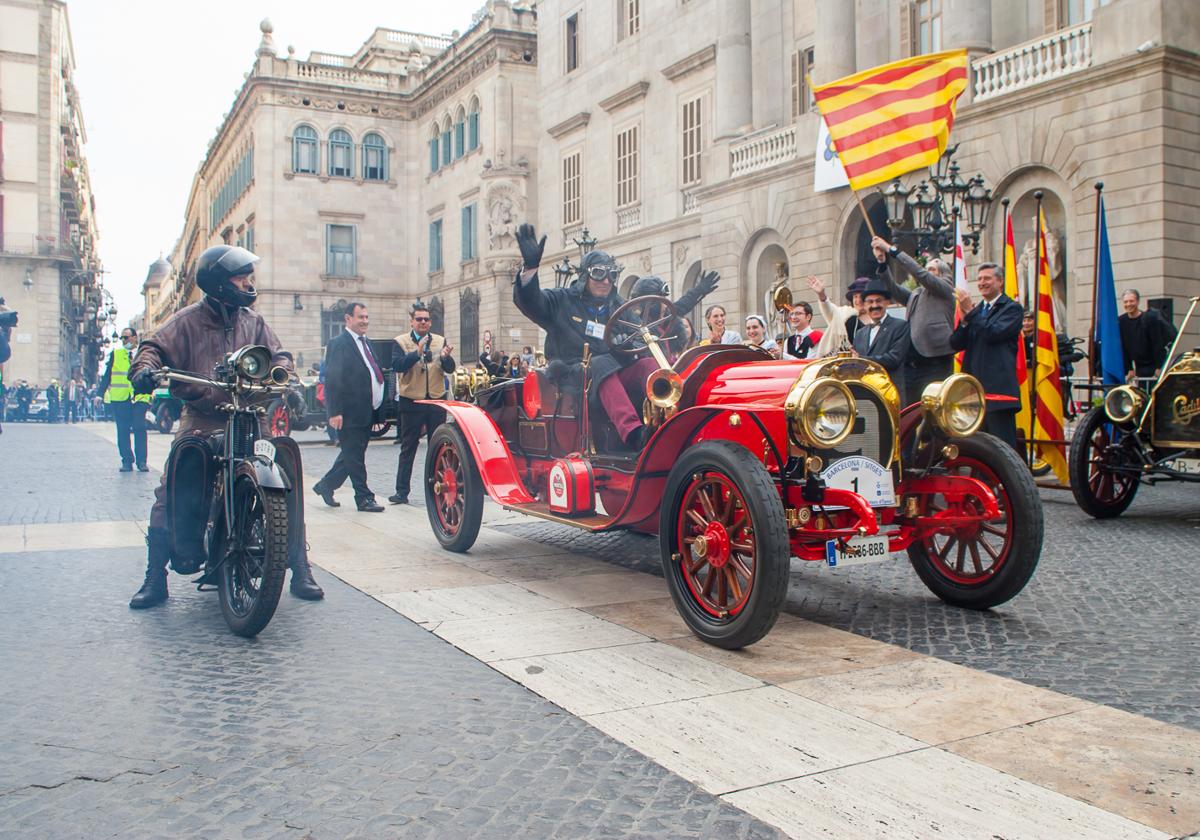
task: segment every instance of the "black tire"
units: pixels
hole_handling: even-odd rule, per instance
[[[234,508],[247,550],[238,554],[224,549],[225,557],[218,574],[218,594],[223,615],[232,632],[243,637],[254,637],[266,627],[276,611],[283,587],[286,572],[289,529],[285,491],[261,487],[249,476],[240,476],[234,484]]]
[[[393,421],[384,421],[373,425],[370,429],[370,438],[377,439],[384,437],[393,426]]]
[[[466,552],[476,540],[481,526],[484,497],[483,483],[472,453],[461,431],[453,423],[443,423],[434,432],[428,446],[424,474],[427,513],[436,538],[447,551]]]
[[[739,649],[757,642],[771,630],[779,615],[788,591],[791,552],[782,501],[776,484],[761,462],[742,446],[726,441],[707,441],[688,448],[670,472],[661,503],[659,528],[662,565],[671,595],[683,620],[697,637],[719,648]],[[738,509],[746,511],[747,519],[739,519]]]
[[[175,420],[169,405],[164,403],[159,406],[155,412],[155,426],[160,433],[166,435],[171,434]]]
[[[1135,497],[1140,484],[1137,475],[1105,469],[1106,464],[1126,461],[1121,458],[1122,449],[1113,447],[1116,428],[1108,419],[1102,406],[1090,410],[1079,423],[1073,436],[1068,461],[1071,489],[1079,507],[1094,518],[1103,519],[1117,517],[1127,509]]]
[[[951,473],[971,476],[982,481],[991,488],[999,503],[1001,519],[983,524],[974,534],[937,535],[914,543],[907,549],[911,564],[925,585],[941,600],[954,606],[982,610],[1007,602],[1021,591],[1032,577],[1040,557],[1044,532],[1043,510],[1029,468],[1012,448],[991,434],[977,433],[971,437],[955,440],[959,456],[943,464]],[[927,502],[940,508],[944,502],[940,496]],[[965,569],[968,554],[974,569]],[[957,548],[956,557],[950,561],[951,550]],[[985,555],[991,562],[985,570]]]
[[[268,404],[265,421],[272,437],[285,437],[290,434],[291,426],[291,414],[285,399],[275,399]]]

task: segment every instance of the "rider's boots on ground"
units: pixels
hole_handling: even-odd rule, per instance
[[[289,561],[289,565],[292,571],[290,590],[293,595],[304,600],[321,600],[324,596],[324,592],[312,577],[311,569],[306,557],[302,555]]]
[[[168,598],[167,567],[169,561],[170,543],[169,533],[163,529],[150,528],[147,537],[148,555],[146,576],[142,586],[131,600],[129,606],[133,609],[141,609],[151,607],[161,603]]]

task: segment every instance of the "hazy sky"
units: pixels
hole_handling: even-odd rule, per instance
[[[313,50],[351,55],[377,27],[440,35],[466,30],[483,0],[372,2],[364,0],[210,0],[69,0],[68,7],[77,64],[75,82],[79,91],[88,140],[85,150],[96,201],[100,257],[106,272],[105,283],[115,296],[121,325],[143,308],[140,290],[151,262],[169,252],[182,229],[185,204],[193,177],[208,145],[253,63],[261,35],[259,23],[265,16],[273,22],[275,47],[281,56],[291,44],[302,59]]]

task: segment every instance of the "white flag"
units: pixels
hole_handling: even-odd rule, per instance
[[[966,273],[965,262],[965,256],[960,223],[956,217],[955,222],[955,287],[969,291]]]
[[[819,192],[850,185],[843,166],[833,146],[828,128],[822,115],[818,114],[819,120],[819,126],[814,164],[814,191]]]

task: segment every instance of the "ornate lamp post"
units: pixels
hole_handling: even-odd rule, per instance
[[[554,266],[555,282],[556,288],[561,288],[567,285],[571,276],[575,273],[575,269],[571,264],[568,257],[564,256],[563,260]]]
[[[992,197],[981,174],[965,182],[960,174],[960,166],[952,159],[958,145],[949,147],[929,173],[929,179],[920,181],[914,188],[907,188],[897,177],[882,193],[888,215],[887,223],[895,239],[908,238],[915,241],[917,251],[952,254],[954,250],[954,220],[959,220],[966,225],[962,235],[964,244],[970,246],[973,254],[977,254]],[[911,220],[912,227],[905,228],[906,220]]]
[[[560,263],[556,264],[554,268],[555,278],[555,284],[558,289],[570,283],[570,278],[577,273],[577,267],[570,262],[569,256],[565,255]],[[596,238],[591,236],[588,229],[585,227],[580,231],[580,235],[572,240],[578,248],[580,261],[588,253],[593,250],[598,242]]]

